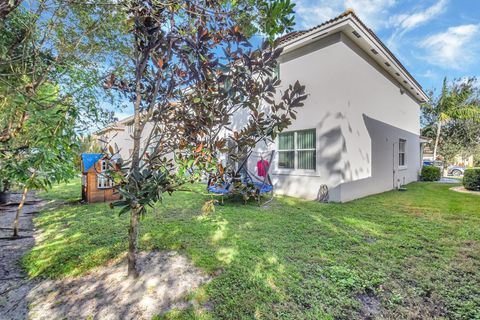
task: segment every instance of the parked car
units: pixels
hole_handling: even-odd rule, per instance
[[[444,166],[442,161],[424,160],[423,161],[423,166],[434,166],[438,167],[443,171]]]
[[[462,176],[464,174],[465,168],[466,167],[458,166],[449,166],[447,170],[447,174],[449,175],[458,176]]]

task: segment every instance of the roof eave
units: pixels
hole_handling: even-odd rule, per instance
[[[359,37],[364,39],[374,48],[383,55],[388,62],[390,66],[394,66],[401,79],[396,79],[400,85],[410,92],[417,101],[421,103],[429,101],[429,98],[420,85],[386,46],[381,41],[371,30],[367,28],[364,24],[353,12],[349,11],[311,30],[280,43],[279,46],[284,49],[283,54],[293,51],[310,43],[334,33],[334,31],[340,31],[348,25],[361,35]],[[350,39],[358,43],[355,37]],[[366,53],[370,55],[371,52]],[[381,67],[385,69],[382,64]]]
[[[109,131],[124,131],[125,129],[124,127],[114,126],[108,126],[106,127],[96,131],[95,134],[98,134],[96,135]]]

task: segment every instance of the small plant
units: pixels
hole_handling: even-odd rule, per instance
[[[474,168],[470,169],[466,169],[464,173],[463,184],[466,189],[476,191],[480,191],[480,168]]]
[[[423,166],[421,172],[421,180],[424,181],[436,181],[440,180],[441,176],[441,170],[439,167],[433,166]]]
[[[5,193],[9,191],[10,189],[10,181],[6,179],[0,179],[0,193]]]

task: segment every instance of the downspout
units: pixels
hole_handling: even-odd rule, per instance
[[[392,188],[395,189],[395,176],[396,172],[395,167],[395,142],[393,142],[392,147]]]

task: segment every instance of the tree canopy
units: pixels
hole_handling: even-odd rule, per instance
[[[39,188],[48,189],[52,183],[66,180],[73,177],[75,172],[74,160],[78,151],[78,135],[92,122],[100,125],[110,120],[107,112],[101,106],[100,102],[108,98],[102,87],[104,76],[114,70],[121,72],[121,58],[117,63],[111,58],[128,57],[126,50],[122,43],[124,17],[121,12],[112,12],[101,6],[70,1],[56,0],[41,0],[23,5],[21,3],[0,22],[0,170],[3,192],[12,185],[23,190],[23,196],[18,208],[14,226],[14,235],[18,236],[18,218],[21,211],[27,190]]]
[[[434,158],[436,159],[439,152],[450,161],[456,153],[460,154],[467,150],[480,144],[477,128],[480,122],[480,111],[479,88],[475,78],[463,79],[456,79],[450,85],[445,77],[443,83],[441,92],[437,97],[433,91],[430,94],[430,102],[422,105],[422,134],[431,138],[433,142]]]
[[[295,115],[295,107],[300,107],[306,98],[304,86],[297,82],[281,87],[280,79],[274,74],[282,50],[272,47],[274,37],[280,32],[291,29],[293,22],[292,13],[293,5],[288,1],[223,1],[197,1],[184,2],[130,1],[123,3],[130,26],[130,37],[133,55],[131,72],[120,76],[112,74],[104,86],[118,92],[132,103],[134,108],[133,150],[129,160],[120,164],[121,171],[111,173],[123,198],[113,205],[122,207],[121,213],[132,212],[129,233],[129,274],[137,277],[136,262],[136,243],[139,217],[146,213],[146,208],[161,200],[163,194],[173,192],[186,182],[196,181],[206,173],[221,176],[226,169],[218,165],[218,157],[223,153],[237,159],[260,141],[274,138],[276,133],[287,127]],[[254,32],[264,32],[264,43],[256,49],[249,39]],[[245,121],[237,121],[240,114],[245,114]],[[147,123],[153,127],[149,132],[145,130]]]

